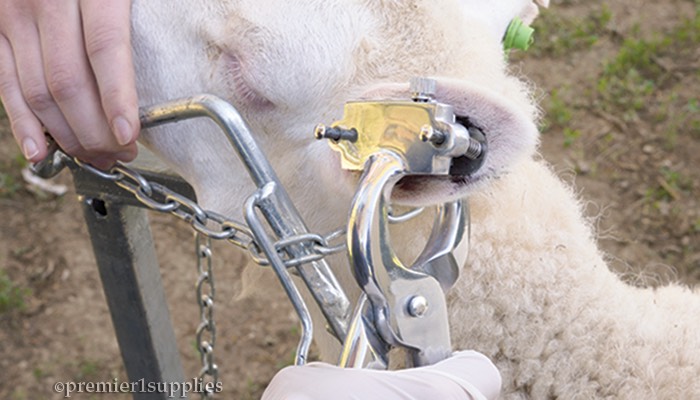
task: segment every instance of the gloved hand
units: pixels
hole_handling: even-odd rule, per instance
[[[492,362],[485,356],[474,351],[460,351],[449,358],[431,366],[394,371],[382,371],[366,369],[346,369],[318,362],[299,367],[288,367],[280,371],[273,379],[263,395],[262,400],[345,400],[431,400],[435,399],[446,400],[489,400],[498,398],[501,385],[501,376]]]

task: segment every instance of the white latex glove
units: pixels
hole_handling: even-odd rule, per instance
[[[450,400],[474,400],[497,399],[501,385],[501,376],[492,362],[485,356],[474,351],[460,351],[449,358],[431,366],[394,371],[382,371],[366,369],[345,369],[323,363],[312,363],[302,367],[288,367],[282,370],[275,376],[263,395],[262,400],[383,400]]]

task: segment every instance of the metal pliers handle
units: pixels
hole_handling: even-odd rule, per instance
[[[440,205],[435,219],[432,233],[426,247],[413,265],[406,268],[392,249],[388,226],[390,197],[395,184],[407,175],[449,175],[456,170],[452,168],[454,159],[467,157],[476,164],[468,170],[473,171],[483,163],[486,146],[483,136],[470,135],[469,130],[457,122],[451,106],[433,101],[431,93],[413,89],[413,101],[350,102],[346,104],[344,118],[330,127],[318,126],[315,137],[329,139],[331,147],[341,154],[341,164],[344,169],[364,171],[351,208],[347,232],[348,253],[353,274],[363,293],[358,304],[346,338],[340,362],[342,366],[358,367],[370,365],[386,369],[390,348],[403,347],[410,355],[409,365],[418,366],[432,364],[451,355],[451,346],[445,292],[456,280],[467,255],[469,232],[468,212],[462,200]],[[412,87],[430,87],[430,80],[420,80],[412,82]]]

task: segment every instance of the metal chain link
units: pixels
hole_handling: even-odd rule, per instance
[[[81,168],[103,179],[111,181],[123,189],[133,194],[138,201],[150,209],[155,211],[172,214],[190,224],[195,231],[209,238],[217,240],[226,240],[234,245],[247,251],[255,263],[262,266],[268,266],[269,262],[264,254],[257,244],[252,233],[245,224],[227,218],[212,211],[205,210],[195,202],[175,192],[160,184],[148,180],[138,172],[119,163],[108,172],[102,171],[78,160],[72,160]],[[289,237],[275,242],[275,247],[288,268],[320,260],[326,256],[332,254],[339,253],[345,250],[345,244],[342,240],[335,244],[331,244],[346,234],[342,228],[324,236],[313,234],[303,234]],[[294,259],[286,249],[298,244],[305,244],[314,250],[309,254]]]
[[[200,312],[200,323],[196,331],[196,341],[198,350],[200,354],[202,367],[199,374],[199,378],[202,384],[201,398],[207,400],[212,399],[219,380],[218,366],[214,363],[214,350],[216,342],[216,326],[214,318],[215,284],[212,263],[211,238],[195,232],[195,248],[197,256],[197,269],[198,277],[196,283],[196,296]]]

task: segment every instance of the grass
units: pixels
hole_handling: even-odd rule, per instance
[[[545,117],[542,123],[541,129],[544,133],[554,128],[562,128],[568,125],[573,117],[573,111],[570,105],[561,97],[561,90],[555,90],[557,89],[551,91],[546,101],[545,107],[546,109]]]
[[[81,360],[77,366],[76,381],[94,381],[100,378],[100,374],[103,369],[102,365],[98,361],[88,360]]]
[[[688,119],[685,125],[689,130],[691,136],[697,139],[700,139],[700,106],[699,101],[696,97],[692,99],[688,100],[685,110],[687,111]]]
[[[605,4],[601,9],[582,18],[572,18],[559,15],[553,11],[545,11],[535,23],[536,33],[536,39],[531,50],[536,55],[545,55],[555,57],[559,57],[572,52],[587,50],[600,40],[601,34],[605,34],[608,25],[612,18],[612,14]]]
[[[564,147],[568,148],[572,146],[577,139],[581,136],[581,131],[567,127],[563,129],[564,141]]]
[[[641,110],[647,107],[651,96],[655,92],[656,86],[654,81],[646,78],[640,74],[638,70],[632,68],[619,75],[604,74],[597,82],[596,88],[601,100],[604,109],[608,111],[619,110],[623,112],[623,119],[630,120]]]
[[[634,33],[631,38],[625,39],[615,57],[604,65],[603,71],[598,80],[596,87],[604,108],[609,111],[616,110],[624,110],[624,119],[629,120],[641,110],[645,108],[649,102],[649,97],[653,94],[664,71],[660,64],[656,61],[671,42],[670,36],[648,40],[644,39],[638,39]]]
[[[592,105],[605,115],[610,115],[628,125],[630,130],[645,124],[657,134],[664,151],[676,151],[679,145],[687,142],[687,138],[700,139],[700,104],[697,93],[691,89],[700,83],[700,72],[687,74],[688,70],[698,70],[696,62],[696,52],[700,44],[700,5],[696,12],[668,31],[654,33],[644,38],[637,27],[622,42],[615,55],[605,62],[598,76],[595,89],[591,97]],[[649,203],[656,204],[678,200],[679,194],[687,188],[688,179],[677,175],[671,170],[660,171],[659,185],[652,184],[644,195]],[[571,142],[570,136],[565,136],[565,145]]]
[[[597,91],[602,101],[603,106],[610,110],[624,110],[626,119],[630,119],[643,109],[655,102],[654,94],[668,82],[674,80],[673,75],[667,66],[661,61],[665,58],[675,60],[680,58],[693,59],[692,54],[700,43],[700,8],[693,17],[685,20],[670,32],[663,34],[657,34],[650,38],[639,38],[639,28],[635,29],[629,37],[625,39],[615,57],[606,63],[597,83]],[[690,99],[688,113],[697,114],[697,100]],[[696,118],[691,124],[700,125]]]
[[[17,155],[13,158],[0,161],[0,198],[11,198],[15,196],[19,190],[21,190],[23,186],[21,177],[19,171],[23,168],[27,166],[27,162],[21,154],[17,152]]]
[[[687,104],[686,108],[689,112],[693,113],[697,113],[700,112],[700,105],[698,99],[690,99]]]
[[[37,381],[39,381],[45,377],[48,376],[48,373],[41,368],[39,367],[35,367],[32,371],[32,373],[34,377]]]
[[[296,358],[296,352],[297,351],[293,350],[289,352],[288,351],[287,357],[281,360],[276,363],[276,369],[280,370],[288,366],[290,366],[294,365]]]
[[[9,277],[4,269],[0,268],[0,315],[2,315],[24,310],[26,305],[25,298],[31,293],[29,289],[21,286],[16,283]]]
[[[660,171],[660,174],[664,180],[666,182],[675,190],[682,191],[686,191],[692,189],[692,179],[686,176],[679,172],[667,167],[663,167]]]
[[[647,202],[654,204],[658,204],[658,202],[669,202],[679,200],[682,193],[692,191],[693,186],[693,182],[691,178],[679,172],[667,167],[662,167],[659,171],[658,185],[654,187],[647,189],[646,194]]]
[[[246,381],[246,385],[245,390],[242,396],[242,400],[249,400],[258,399],[264,388],[261,383],[255,381],[249,378]]]
[[[296,357],[296,348],[288,352],[285,358],[277,362],[276,367],[279,370],[285,367],[289,366],[294,365]],[[299,324],[292,324],[287,333],[292,337],[299,338],[301,334]],[[310,354],[309,357],[313,359],[313,354]]]
[[[8,171],[0,171],[0,198],[9,198],[13,197],[22,186],[18,181],[16,174]]]
[[[24,389],[20,388],[14,390],[11,396],[11,400],[25,400],[29,399],[29,397]]]
[[[603,63],[590,93],[584,94],[587,99],[570,100],[563,96],[565,89],[553,90],[544,104],[546,115],[541,127],[543,133],[556,129],[564,134],[564,147],[570,147],[582,133],[569,127],[577,109],[588,103],[604,114],[613,116],[623,124],[636,121],[651,119],[665,135],[665,148],[670,151],[676,147],[678,136],[688,134],[695,138],[700,138],[700,103],[697,97],[690,98],[680,94],[689,82],[679,82],[673,68],[698,68],[691,65],[674,65],[679,60],[695,60],[694,53],[700,44],[700,0],[695,0],[696,12],[669,31],[643,36],[639,27],[632,29],[621,42],[609,27],[615,17],[606,5],[602,5],[588,15],[581,17],[563,16],[554,11],[544,11],[541,17],[535,22],[536,40],[529,53],[537,57],[545,56],[557,58],[566,57],[576,52],[587,50],[604,38],[619,46],[614,55]],[[695,75],[695,79],[700,79],[700,69]]]
[[[604,67],[604,76],[616,76],[621,77],[631,70],[637,71],[641,78],[652,79],[658,76],[663,70],[661,66],[655,61],[659,54],[667,49],[672,43],[672,38],[668,36],[664,36],[651,39],[636,39],[637,33],[633,33],[631,38],[625,39],[616,57]],[[637,27],[634,31],[638,31]]]

